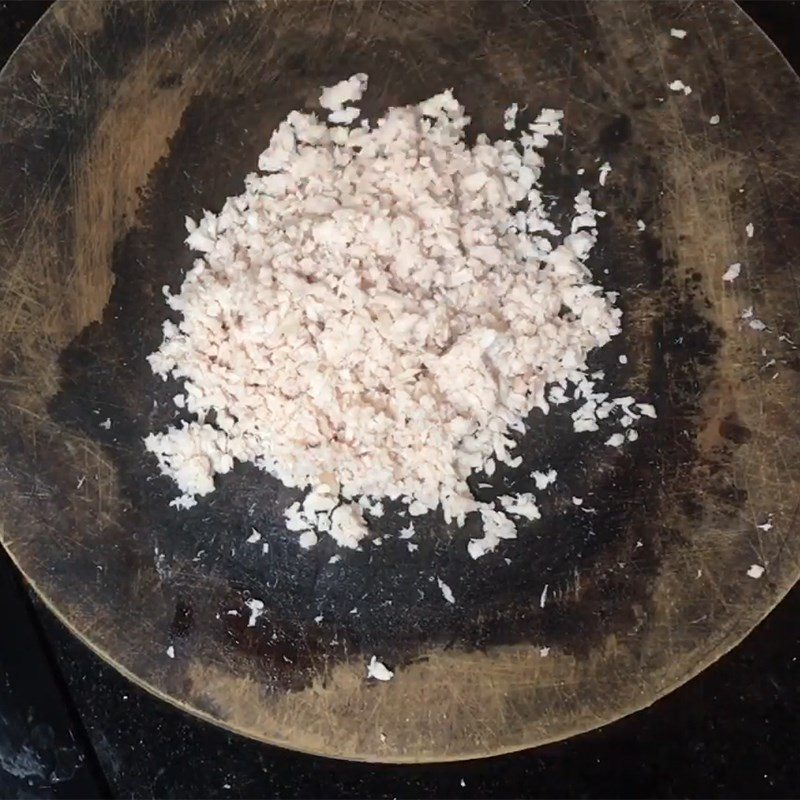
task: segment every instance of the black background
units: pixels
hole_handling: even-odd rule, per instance
[[[288,752],[249,741],[192,718],[137,689],[71,637],[29,593],[0,548],[0,797],[562,797],[796,797],[800,792],[800,624],[800,586],[740,646],[693,681],[645,711],[594,732],[538,750],[483,761],[413,767],[385,767],[332,761]],[[782,49],[797,70],[800,66],[800,2],[748,2],[741,4]],[[0,3],[0,64],[49,5],[45,2]]]

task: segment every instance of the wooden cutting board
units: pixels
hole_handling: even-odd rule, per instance
[[[699,672],[742,639],[788,591],[800,573],[800,407],[797,254],[800,250],[800,84],[778,52],[734,3],[416,3],[105,3],[57,3],[34,29],[0,76],[0,537],[16,563],[49,606],[75,634],[134,681],[192,713],[263,741],[342,758],[407,762],[472,758],[533,746],[595,727],[644,707]],[[418,526],[418,552],[409,554],[395,514],[375,523],[382,543],[333,562],[330,541],[305,553],[282,525],[282,510],[296,495],[256,469],[239,466],[195,509],[179,513],[167,505],[175,491],[143,449],[141,437],[174,421],[174,386],[154,378],[144,358],[160,341],[164,285],[179,286],[192,257],[182,243],[184,220],[238,192],[277,122],[294,108],[312,108],[317,88],[358,71],[370,74],[369,117],[452,86],[473,117],[474,130],[502,136],[502,111],[508,104],[565,109],[565,136],[549,149],[545,188],[553,198],[569,198],[586,183],[607,212],[593,269],[603,286],[620,291],[625,330],[594,362],[622,392],[652,399],[660,415],[622,454],[572,430],[567,413],[534,418],[520,446],[526,470],[554,465],[560,481],[542,502],[545,516],[498,552],[473,563],[464,545],[476,528],[450,529],[438,518]],[[527,488],[527,473],[498,470],[481,498]],[[366,664],[374,654],[396,672],[387,684],[366,680]],[[266,612],[249,628],[247,600],[262,599]],[[720,279],[727,265],[739,261],[743,274],[730,285]],[[268,554],[245,540],[254,527],[270,545]],[[613,167],[605,186],[597,186],[598,165],[607,159]],[[444,603],[436,578],[450,585],[457,603]],[[691,94],[667,88],[676,79],[691,87]],[[747,575],[752,564],[766,568],[759,580]]]

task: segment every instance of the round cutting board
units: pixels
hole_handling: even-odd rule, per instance
[[[190,712],[262,741],[337,757],[404,762],[471,758],[532,746],[594,728],[645,706],[696,674],[736,644],[787,593],[800,572],[800,447],[797,254],[800,249],[799,81],[765,37],[732,2],[396,3],[61,3],[51,8],[0,75],[0,535],[11,556],[48,605],[75,634],[134,681]],[[143,448],[142,437],[176,422],[175,384],[154,378],[144,358],[158,346],[166,310],[161,287],[177,289],[193,257],[183,244],[183,217],[218,207],[240,188],[277,123],[293,108],[313,109],[319,88],[359,71],[371,76],[364,112],[374,119],[390,105],[413,103],[451,86],[473,118],[473,130],[502,136],[502,110],[515,100],[525,115],[545,106],[565,109],[564,135],[546,150],[545,191],[557,204],[586,184],[606,214],[592,266],[597,282],[619,292],[625,330],[591,362],[619,392],[654,402],[659,414],[626,449],[606,448],[600,435],[573,435],[568,411],[534,412],[518,445],[524,465],[472,483],[481,500],[531,488],[530,470],[553,467],[560,478],[542,497],[543,519],[522,527],[518,539],[474,562],[465,550],[477,522],[452,529],[437,514],[420,520],[411,553],[396,509],[371,523],[373,542],[340,555],[327,539],[305,552],[283,524],[283,510],[299,495],[251,466],[240,465],[191,511],[169,507],[175,490]],[[368,679],[366,665],[374,655],[395,672],[388,683]],[[720,277],[732,262],[741,262],[741,276],[729,284]],[[613,169],[601,187],[598,169],[607,160]],[[450,586],[456,602],[445,602],[438,581]],[[692,91],[668,88],[678,79]]]

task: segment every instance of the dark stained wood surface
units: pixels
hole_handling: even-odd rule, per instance
[[[793,260],[800,243],[796,179],[800,165],[797,78],[755,26],[730,3],[395,4],[62,4],[44,17],[0,78],[0,169],[6,191],[0,199],[0,394],[0,536],[16,563],[68,627],[130,677],[184,708],[254,737],[304,750],[351,758],[400,761],[456,759],[503,752],[571,735],[639,709],[695,674],[740,640],[792,586],[798,575],[797,511],[800,485],[798,292]],[[181,219],[236,193],[279,118],[312,100],[315,87],[363,68],[372,78],[369,113],[453,86],[481,129],[498,136],[507,103],[565,108],[567,134],[547,179],[554,194],[570,196],[605,157],[615,168],[596,202],[608,211],[598,262],[604,284],[622,290],[626,334],[597,359],[620,386],[655,399],[660,419],[626,455],[613,458],[591,438],[570,439],[567,422],[553,414],[522,442],[529,470],[545,459],[557,465],[566,486],[547,501],[545,519],[497,556],[472,564],[463,549],[469,534],[433,522],[413,559],[381,528],[387,543],[328,566],[329,549],[304,554],[280,526],[280,511],[293,494],[254,470],[238,469],[209,500],[187,515],[167,509],[172,490],[143,451],[140,436],[169,422],[166,388],[151,376],[143,358],[159,341],[162,283],[178,285],[191,257],[181,243]],[[365,663],[374,652],[396,668],[395,680],[376,687],[365,680]],[[263,559],[243,542],[252,523],[269,536],[271,556]],[[268,612],[255,629],[245,628],[244,600],[264,598]],[[433,576],[444,576],[460,601],[454,608],[442,603]],[[751,305],[769,329],[757,333],[741,322],[741,311]],[[593,496],[596,519],[568,506],[577,493]],[[733,260],[744,263],[742,278],[725,287],[719,277]],[[688,97],[666,88],[677,77],[693,87]],[[518,475],[499,474],[496,485],[523,487]],[[767,566],[759,582],[745,576],[751,562]],[[622,349],[632,357],[628,370],[613,366]],[[672,26],[688,30],[684,41],[669,36]],[[538,607],[544,584],[551,600]]]

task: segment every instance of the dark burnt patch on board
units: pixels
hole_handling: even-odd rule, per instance
[[[615,155],[625,143],[629,141],[631,134],[632,125],[630,116],[626,114],[620,114],[614,118],[602,128],[598,136],[597,142],[600,152],[603,156],[608,157]]]
[[[719,432],[721,437],[735,444],[744,444],[752,438],[752,432],[739,421],[736,413],[731,413],[722,420],[719,425]]]

